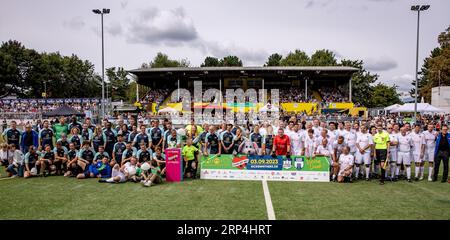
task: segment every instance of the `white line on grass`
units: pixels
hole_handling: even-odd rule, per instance
[[[268,185],[266,180],[262,180],[263,189],[264,193],[265,200],[267,211],[269,221],[270,220],[276,220],[274,211],[273,207],[269,190]]]
[[[7,180],[12,179],[14,178],[8,177],[3,177],[1,178],[0,179],[1,180]]]

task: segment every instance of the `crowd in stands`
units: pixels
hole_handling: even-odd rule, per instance
[[[158,105],[162,103],[165,99],[165,98],[169,96],[169,94],[173,91],[171,91],[167,89],[152,89],[150,90],[149,90],[142,100],[143,102],[148,103],[155,103]]]
[[[308,98],[305,98],[305,90],[300,88],[282,88],[279,93],[280,101],[280,103],[293,102],[299,103],[308,102],[316,102],[317,100],[313,98],[312,94],[310,90],[308,90]]]
[[[347,102],[349,101],[348,97],[344,96],[338,89],[329,87],[321,87],[323,88],[319,88],[318,91],[320,94],[322,98],[322,103],[327,104],[331,103],[332,102]]]
[[[89,110],[93,110],[97,109],[99,103],[95,102],[91,102],[89,101],[81,103],[81,102],[76,103],[74,102],[54,101],[50,102],[46,101],[45,102],[31,101],[21,101],[12,100],[8,101],[0,101],[0,112],[9,113],[13,113],[30,112],[34,113],[51,111],[63,105],[67,105],[79,111]]]

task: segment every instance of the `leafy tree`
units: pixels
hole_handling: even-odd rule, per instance
[[[278,54],[279,53],[275,53],[271,55],[268,58],[267,63],[266,61],[265,66],[280,66],[282,58],[282,55]]]
[[[122,67],[118,67],[118,68],[113,67],[111,68],[106,69],[106,74],[111,85],[111,96],[113,101],[126,100],[127,98],[127,92],[129,89],[130,80],[127,76],[128,74]]]
[[[189,67],[190,63],[185,59],[179,60],[175,60],[169,59],[168,55],[158,52],[157,54],[151,62],[147,64],[148,63],[144,63],[140,66],[143,68],[155,68],[174,67]]]
[[[216,67],[220,65],[220,63],[218,58],[208,56],[208,57],[205,58],[203,64],[202,62],[201,67]]]
[[[359,71],[353,74],[352,79],[352,101],[360,104],[367,107],[371,107],[372,105],[370,97],[369,97],[372,91],[372,85],[378,80],[378,75],[372,74],[364,69],[362,60],[347,60],[343,59],[340,65],[354,67],[359,69]],[[342,86],[341,92],[348,94],[348,84]]]
[[[333,66],[337,65],[337,61],[333,52],[328,50],[323,49],[321,50],[317,50],[312,56],[311,54],[310,65],[315,66]]]
[[[421,99],[423,97],[426,102],[431,102],[431,92],[432,88],[437,87],[440,83],[441,86],[450,85],[450,25],[445,31],[439,34],[438,39],[439,46],[431,51],[430,56],[425,59],[422,67],[421,68],[421,74],[418,80],[418,99]],[[413,87],[410,92],[411,96],[414,97],[415,91],[415,79],[412,82]]]
[[[397,86],[393,85],[394,86],[388,86],[384,84],[380,83],[378,83],[378,84],[372,87],[372,89],[370,97],[370,106],[368,107],[383,107],[401,103],[399,96],[397,92]]]
[[[220,60],[220,66],[228,66],[226,67],[235,66],[243,66],[243,64],[241,60],[236,56],[235,56],[229,55],[231,56],[227,56]]]
[[[306,53],[298,49],[293,52],[290,52],[285,58],[280,61],[280,65],[283,66],[308,66],[310,65],[310,61],[309,57]]]

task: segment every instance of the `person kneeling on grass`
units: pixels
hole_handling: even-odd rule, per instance
[[[83,172],[83,169],[78,164],[78,155],[79,155],[78,151],[75,147],[75,145],[74,143],[70,143],[69,147],[69,151],[67,153],[68,160],[67,165],[67,170],[64,175],[64,176],[69,177],[76,177],[78,174]]]
[[[25,170],[24,174],[24,178],[28,178],[37,175],[37,171],[36,164],[38,162],[39,158],[39,152],[37,152],[35,147],[30,145],[29,150],[25,155],[24,160]]]
[[[338,163],[339,164],[338,181],[340,183],[344,182],[344,180],[349,180],[347,181],[352,182],[352,171],[354,163],[354,156],[350,154],[349,155],[350,148],[347,146],[345,146],[342,153],[339,158]]]
[[[44,151],[41,154],[39,161],[35,164],[39,166],[39,176],[43,176],[45,177],[51,173],[52,171],[56,170],[55,165],[54,167],[53,163],[55,159],[55,155],[51,148],[51,146],[47,144],[45,147]]]
[[[94,162],[94,157],[95,153],[90,147],[90,143],[88,142],[84,142],[83,144],[83,148],[79,151],[77,159],[77,164],[81,167],[82,171],[77,175],[77,179],[82,179],[90,177],[90,166],[95,163]],[[74,143],[75,147],[76,149],[76,145]]]
[[[185,175],[185,177],[191,177],[195,179],[196,171],[195,156],[198,152],[198,149],[194,146],[192,144],[192,140],[188,139],[186,143],[188,144],[182,148],[182,154],[185,164],[183,164],[183,171]]]
[[[165,166],[166,168],[164,153],[163,155],[162,151],[160,147],[157,147],[155,151],[156,151],[153,155],[153,160],[155,160],[160,168],[161,170],[161,175],[164,176],[165,174]]]
[[[144,163],[142,167],[144,179],[143,184],[143,186],[148,187],[153,186],[151,185],[157,184],[162,182],[161,172],[162,172],[156,160],[154,159],[149,163]],[[149,164],[150,166],[147,165]]]

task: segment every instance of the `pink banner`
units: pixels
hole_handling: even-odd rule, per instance
[[[165,149],[166,167],[166,181],[169,182],[179,182],[181,181],[183,177],[182,172],[182,166],[181,149],[177,148],[167,148],[169,149]]]

